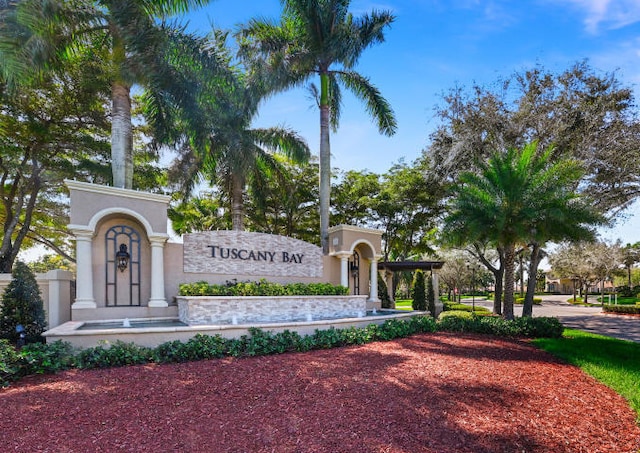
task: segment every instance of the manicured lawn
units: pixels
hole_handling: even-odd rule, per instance
[[[396,309],[401,310],[406,310],[410,311],[413,310],[412,307],[412,300],[410,299],[406,299],[404,300],[396,300],[395,303]]]
[[[625,341],[572,329],[566,329],[562,339],[535,339],[533,343],[554,355],[581,368],[585,372],[616,391],[628,400],[640,419],[640,344],[629,341]]]

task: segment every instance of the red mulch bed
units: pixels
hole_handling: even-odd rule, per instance
[[[526,343],[484,336],[441,334],[419,335],[406,339],[331,350],[242,359],[225,359],[173,365],[150,365],[101,370],[65,372],[57,375],[29,378],[0,392],[0,449],[4,452],[365,452],[637,452],[640,447],[640,428],[633,413],[624,399],[574,367],[564,364]]]

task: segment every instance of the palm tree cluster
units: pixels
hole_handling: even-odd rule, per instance
[[[541,258],[540,250],[547,241],[573,240],[594,238],[593,226],[603,223],[603,219],[586,197],[580,195],[575,188],[583,172],[580,162],[570,159],[551,160],[553,149],[539,150],[537,142],[533,142],[520,149],[511,148],[504,152],[496,152],[486,161],[478,164],[479,172],[462,172],[455,187],[449,214],[445,220],[445,234],[450,242],[457,245],[478,244],[490,244],[498,250],[504,268],[504,318],[513,319],[515,260],[519,248],[528,249],[530,253],[529,275],[535,276]],[[534,287],[528,289],[523,314],[530,316],[536,278],[532,278]],[[499,301],[501,295],[495,294]]]
[[[143,90],[139,98],[156,146],[170,145],[179,150],[179,158],[174,166],[174,181],[186,198],[200,179],[206,179],[228,191],[234,229],[243,229],[243,196],[247,183],[264,181],[264,175],[278,175],[279,167],[271,153],[281,153],[293,162],[307,162],[311,153],[304,139],[285,127],[258,129],[251,127],[262,101],[275,92],[303,84],[316,74],[320,76],[320,89],[312,84],[310,89],[317,94],[321,120],[320,169],[321,240],[326,250],[329,219],[330,163],[329,126],[338,127],[343,86],[365,102],[368,111],[375,118],[382,133],[393,134],[396,122],[389,104],[367,78],[352,70],[365,49],[384,40],[384,29],[392,23],[393,17],[389,12],[374,12],[355,18],[349,11],[350,0],[283,0],[282,23],[254,20],[237,32],[240,51],[237,58],[231,55],[226,45],[227,33],[215,31],[205,38],[188,33],[171,17],[208,4],[208,0],[167,0],[151,2],[140,0],[24,0],[8,2],[1,7],[0,51],[2,79],[7,86],[38,83],[43,74],[63,73],[71,57],[87,54],[100,67],[100,75],[95,81],[109,88],[111,99],[111,161],[114,187],[133,188],[132,90]]]

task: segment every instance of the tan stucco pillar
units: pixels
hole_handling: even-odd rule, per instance
[[[76,227],[69,226],[69,230],[75,235],[76,243],[76,299],[72,305],[72,309],[91,309],[97,307],[94,297],[93,290],[93,274],[92,249],[93,231],[87,228]]]
[[[435,298],[435,306],[436,310],[435,316],[438,317],[439,315],[443,310],[443,304],[440,299],[439,294],[439,280],[437,272],[433,272],[431,277],[432,279],[433,290]]]
[[[370,259],[370,293],[368,301],[371,302],[380,302],[378,295],[378,287],[377,283],[378,273],[377,258]]]
[[[349,288],[349,272],[348,261],[351,256],[351,253],[342,252],[333,255],[340,259],[340,285]]]
[[[150,307],[168,307],[164,291],[164,247],[168,237],[167,235],[156,235],[149,237],[151,248],[151,293],[148,305]]]

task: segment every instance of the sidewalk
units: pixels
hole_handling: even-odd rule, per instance
[[[569,295],[543,295],[542,305],[533,305],[533,317],[540,317],[544,316],[557,317],[566,327],[581,330],[625,340],[640,342],[640,317],[624,315],[604,314],[600,307],[590,307],[574,306],[568,303]],[[476,304],[492,309],[492,301],[476,301]],[[515,315],[520,317],[522,308],[518,304],[515,308]]]

